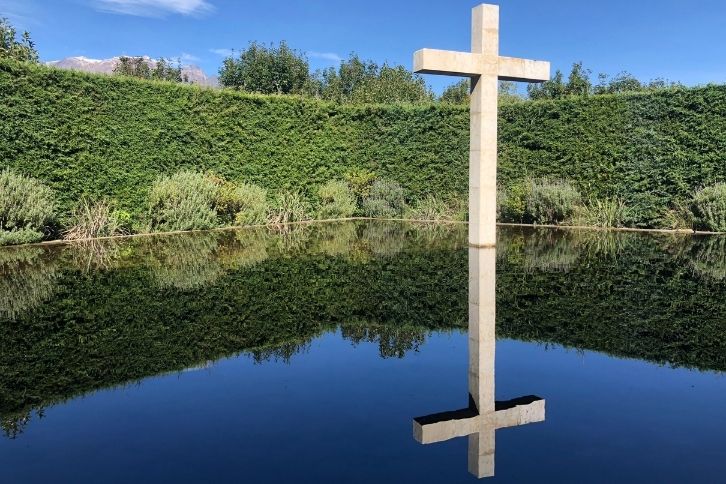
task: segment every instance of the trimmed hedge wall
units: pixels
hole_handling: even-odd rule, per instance
[[[462,197],[467,187],[468,141],[468,113],[464,107],[441,105],[417,106],[341,105],[295,97],[249,95],[184,85],[80,73],[6,61],[0,61],[0,167],[10,167],[48,182],[57,192],[62,210],[68,210],[83,195],[115,197],[121,208],[138,213],[142,209],[148,187],[157,175],[185,168],[211,170],[232,180],[248,180],[270,189],[299,188],[311,196],[317,186],[354,168],[366,168],[403,185],[412,200],[431,194]],[[555,175],[572,180],[587,196],[623,198],[632,208],[634,226],[657,226],[666,210],[677,200],[688,198],[697,188],[726,179],[726,85],[700,88],[668,90],[653,93],[534,102],[503,106],[500,113],[500,182],[506,185],[529,176]]]

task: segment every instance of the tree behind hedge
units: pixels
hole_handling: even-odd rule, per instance
[[[25,30],[18,40],[16,29],[12,26],[7,18],[0,18],[0,58],[8,58],[16,60],[37,63],[39,58],[34,42],[30,39],[30,34]]]
[[[219,71],[219,82],[221,86],[254,93],[273,94],[299,94],[308,83],[309,75],[309,66],[307,58],[300,52],[289,47],[283,40],[279,45],[270,44],[269,46],[253,42],[235,58],[231,56],[225,59]]]

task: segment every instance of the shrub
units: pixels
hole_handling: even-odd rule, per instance
[[[545,178],[531,180],[526,204],[526,218],[530,222],[544,224],[559,224],[572,216],[581,202],[581,195],[570,183],[564,180],[552,180]]]
[[[622,200],[618,199],[608,199],[604,200],[592,200],[586,205],[579,210],[578,223],[600,227],[620,227],[624,226],[628,217],[628,208]]]
[[[498,188],[497,193],[497,217],[500,222],[523,223],[526,215],[527,201],[531,186],[531,182],[527,182],[515,184],[507,188]]]
[[[53,194],[50,188],[35,179],[17,174],[7,169],[0,172],[0,245],[34,242],[42,239],[45,232],[49,231],[50,225],[54,220],[54,203]]]
[[[307,220],[309,219],[308,213],[309,209],[305,199],[298,191],[284,191],[278,195],[276,202],[271,215],[269,219],[269,223],[276,224],[283,224]]]
[[[218,189],[214,182],[202,174],[188,171],[182,171],[173,175],[159,177],[151,187],[148,198],[148,212],[151,231],[171,231],[209,229],[216,225],[217,215],[214,206]]]
[[[330,181],[320,187],[318,191],[318,195],[320,202],[319,217],[323,219],[338,218],[346,218],[350,217],[355,213],[357,205],[356,200],[350,188],[345,182],[339,181]]]
[[[726,232],[726,183],[719,183],[702,189],[695,194],[691,203],[691,210],[693,214],[695,229],[719,232]]]
[[[102,201],[92,202],[86,198],[83,198],[76,208],[71,219],[70,227],[64,234],[64,238],[68,240],[77,240],[120,235],[128,233],[127,228],[130,221],[130,215],[126,212],[119,212],[113,211],[110,204],[106,201]]]
[[[259,225],[266,224],[269,207],[267,200],[267,190],[254,184],[247,184],[246,183],[237,187],[234,193],[236,206],[235,224],[240,225]]]
[[[354,169],[345,174],[345,179],[349,186],[358,203],[362,203],[364,199],[369,197],[372,186],[376,179],[376,175],[375,172],[363,169]]]
[[[364,214],[370,217],[393,218],[401,216],[405,207],[404,189],[398,183],[390,181],[378,180],[373,183],[370,191],[370,195],[363,201],[362,209]]]

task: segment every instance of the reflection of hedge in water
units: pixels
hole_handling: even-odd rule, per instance
[[[467,252],[465,226],[447,227],[444,232],[398,224],[343,223],[305,227],[281,235],[261,230],[186,235],[205,238],[203,242],[168,242],[189,251],[178,259],[176,280],[185,280],[205,261],[212,261],[217,275],[212,285],[157,285],[159,264],[167,257],[163,238],[134,239],[122,245],[122,257],[113,270],[91,271],[79,278],[73,271],[59,282],[58,296],[17,316],[17,321],[0,319],[0,415],[24,419],[30,408],[49,404],[95,389],[179,369],[247,350],[259,361],[269,358],[288,359],[313,338],[341,324],[344,336],[354,342],[378,341],[382,356],[399,356],[419,345],[428,330],[466,329]],[[499,250],[498,323],[500,336],[562,344],[677,365],[726,371],[726,329],[724,320],[726,287],[716,279],[695,277],[688,258],[720,254],[704,242],[716,239],[672,238],[629,234],[504,230]],[[567,273],[553,272],[551,260],[568,260]],[[375,251],[370,245],[387,241]],[[679,243],[688,248],[674,253]]]

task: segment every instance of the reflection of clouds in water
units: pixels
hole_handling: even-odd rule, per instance
[[[53,296],[57,289],[57,281],[60,276],[56,253],[39,247],[0,248],[0,317],[13,320],[23,313],[38,307]]]

